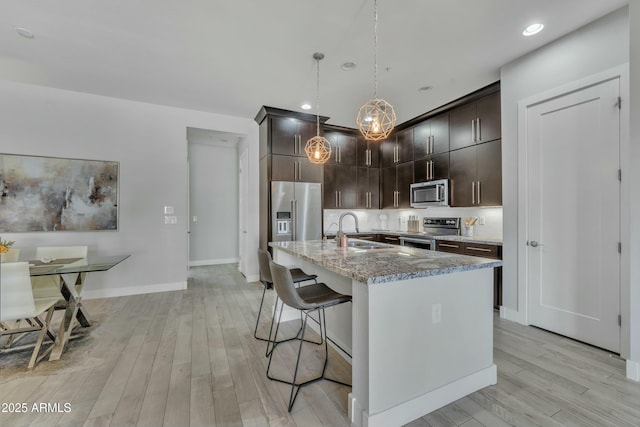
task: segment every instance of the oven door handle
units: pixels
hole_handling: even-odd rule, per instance
[[[404,237],[400,237],[401,242],[404,247],[404,242],[423,244],[428,245],[432,247],[434,246],[434,240],[432,239],[424,239],[416,238]]]

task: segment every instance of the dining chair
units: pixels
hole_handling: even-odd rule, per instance
[[[19,258],[19,255],[20,249],[16,248],[9,248],[8,252],[1,254],[0,258],[0,262],[4,263],[7,262],[17,262]]]
[[[60,294],[61,286],[60,280],[64,280],[69,284],[75,284],[80,273],[73,273],[71,274],[45,276],[36,276],[32,278],[32,283],[34,298],[38,299],[43,298],[48,298]],[[88,246],[57,246],[55,247],[40,247],[36,248],[36,259],[40,260],[48,258],[53,260],[67,258],[81,258],[78,262],[86,262]]]
[[[62,295],[35,300],[32,291],[28,262],[0,263],[0,336],[7,335],[21,334],[34,331],[39,331],[32,355],[28,364],[28,369],[32,369],[36,364],[42,343],[46,334],[52,337],[49,328],[49,324],[54,311],[55,305]],[[28,326],[21,326],[21,320],[27,320]],[[39,317],[46,313],[44,320]]]
[[[257,334],[260,319],[266,293],[266,290],[272,288],[273,284],[273,281],[271,277],[270,264],[272,260],[270,253],[267,251],[262,249],[258,249],[259,268],[260,280],[263,285],[263,292],[254,330],[254,337],[259,340],[270,342],[272,341],[268,338],[259,337]],[[291,268],[290,270],[293,282],[297,284],[306,281],[314,281],[317,285],[317,275],[305,273],[301,268]],[[273,329],[273,316],[269,333],[270,338]],[[265,356],[269,356],[269,344],[268,344]],[[293,337],[279,342],[287,341],[295,338]],[[274,308],[277,306],[277,300]]]
[[[272,261],[270,267],[274,287],[278,296],[284,304],[294,309],[300,310],[304,315],[304,319],[301,333],[297,339],[299,339],[299,346],[292,381],[274,377],[269,373],[276,348],[275,346],[270,354],[267,369],[267,377],[272,380],[286,384],[291,385],[288,409],[290,413],[300,388],[323,379],[346,386],[352,386],[346,383],[326,376],[326,370],[328,363],[328,351],[325,308],[327,308],[352,301],[352,297],[334,291],[324,283],[320,283],[302,288],[307,288],[303,294],[294,285],[289,269]],[[308,319],[313,312],[319,312],[321,341],[324,345],[324,360],[322,372],[319,376],[302,382],[296,382],[298,374],[306,327]],[[276,342],[282,314],[282,307],[281,305],[275,332],[274,340]]]

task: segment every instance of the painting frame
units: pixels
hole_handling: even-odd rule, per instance
[[[0,153],[0,233],[39,232],[56,232],[67,231],[78,232],[119,231],[120,162],[114,161]]]

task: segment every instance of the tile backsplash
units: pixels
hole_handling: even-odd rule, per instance
[[[503,234],[502,226],[503,216],[503,211],[501,207],[487,208],[460,208],[432,207],[425,209],[349,210],[324,209],[324,233],[335,233],[338,229],[338,221],[341,214],[345,212],[353,212],[358,218],[360,231],[374,231],[378,230],[401,231],[406,231],[409,217],[416,214],[420,219],[420,224],[423,217],[459,217],[463,220],[472,217],[478,217],[479,221],[474,225],[473,236],[480,238],[502,238]],[[346,216],[343,221],[343,231],[355,231],[355,223],[352,217]],[[484,218],[484,226],[480,224]]]

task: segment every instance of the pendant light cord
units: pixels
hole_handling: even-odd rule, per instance
[[[317,57],[316,59],[317,65],[317,92],[316,105],[317,117],[316,121],[317,127],[317,136],[320,136],[319,131],[319,127],[320,99],[320,69],[319,65],[320,61],[321,58]]]
[[[377,0],[374,0],[374,99],[377,99],[377,72],[378,68],[377,61],[377,33],[378,21],[377,4]]]

